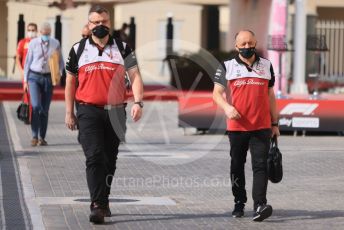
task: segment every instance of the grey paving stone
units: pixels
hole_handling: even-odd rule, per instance
[[[6,123],[6,118],[3,106],[1,102],[0,103],[0,172],[0,229],[31,229],[31,224],[29,220],[26,205],[25,206],[19,175],[18,177],[19,171],[17,165],[17,161],[13,150],[13,146],[11,140],[8,135],[8,127]]]
[[[249,199],[247,203],[245,217],[240,219],[231,218],[233,199],[231,192],[229,173],[230,162],[228,141],[226,137],[221,135],[193,135],[191,130],[185,137],[177,125],[177,104],[172,101],[162,103],[145,103],[145,111],[148,117],[136,125],[128,120],[127,144],[121,145],[117,168],[111,193],[117,196],[132,196],[167,197],[172,199],[178,204],[173,206],[135,205],[123,205],[111,202],[112,217],[106,219],[106,225],[94,226],[88,222],[89,204],[85,203],[64,205],[59,204],[53,205],[41,204],[40,209],[46,229],[197,229],[341,229],[344,224],[344,197],[342,196],[344,185],[343,175],[344,171],[344,147],[343,136],[328,137],[324,136],[304,137],[282,136],[279,142],[283,155],[284,177],[280,184],[269,184],[268,193],[268,200],[274,208],[273,216],[264,222],[257,224],[251,220],[252,212],[251,188],[252,184],[252,173],[249,154],[246,166],[247,190]],[[16,142],[22,146],[22,151],[18,151],[17,158],[25,161],[29,170],[32,184],[36,197],[89,197],[85,175],[85,161],[83,153],[76,141],[77,133],[68,131],[63,124],[64,116],[63,103],[53,102],[51,109],[47,139],[50,146],[33,148],[29,147],[30,133],[27,126],[17,122],[15,127],[20,140]],[[8,103],[13,117],[16,103]],[[173,158],[165,156],[182,156]]]

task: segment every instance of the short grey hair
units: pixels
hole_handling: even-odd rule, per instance
[[[236,40],[238,36],[241,32],[247,32],[251,33],[252,36],[255,37],[255,33],[252,31],[248,29],[245,29],[238,31],[235,35],[234,39]]]
[[[43,22],[40,27],[40,30],[47,30],[47,29],[51,30],[51,26],[49,22]]]
[[[88,16],[89,15],[92,13],[96,13],[100,14],[105,13],[109,15],[109,11],[104,7],[99,5],[95,5],[90,8]]]

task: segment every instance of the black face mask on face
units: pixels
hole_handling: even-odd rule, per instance
[[[109,28],[103,25],[99,25],[95,27],[92,30],[93,35],[94,35],[98,38],[102,39],[103,38],[109,34]]]
[[[255,47],[252,47],[248,48],[239,48],[239,52],[241,56],[247,59],[251,58],[255,53]]]

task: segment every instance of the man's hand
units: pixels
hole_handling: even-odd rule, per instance
[[[272,137],[276,136],[276,137],[280,136],[280,134],[279,127],[277,126],[272,126]]]
[[[234,106],[233,106],[227,102],[224,95],[225,93],[225,87],[222,85],[218,84],[214,84],[213,95],[213,99],[217,105],[221,107],[224,111],[227,118],[233,120],[235,120],[241,118],[241,116]]]
[[[228,119],[236,120],[240,118],[241,118],[241,116],[237,110],[236,111],[235,107],[228,104],[228,106],[226,106],[224,110],[226,115]]]
[[[72,131],[77,129],[77,119],[75,115],[73,114],[75,113],[66,113],[65,120],[66,127],[71,130],[72,130]]]
[[[136,122],[141,118],[142,114],[142,109],[138,104],[134,104],[131,109],[131,116],[134,122]]]
[[[24,92],[28,92],[28,83],[26,82],[24,82],[23,88]]]

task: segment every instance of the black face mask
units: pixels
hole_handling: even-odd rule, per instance
[[[92,30],[93,35],[94,35],[98,38],[102,39],[103,38],[109,34],[109,28],[103,25],[99,25],[94,28]]]
[[[255,53],[255,47],[252,47],[248,48],[239,48],[239,52],[241,56],[247,59],[251,58]]]

